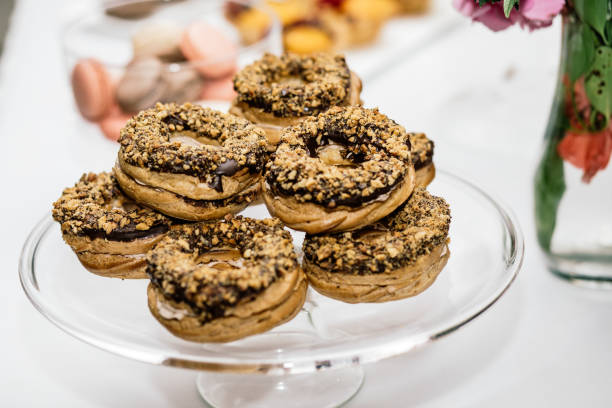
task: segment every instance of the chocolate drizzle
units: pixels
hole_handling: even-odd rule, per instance
[[[169,226],[165,224],[159,224],[145,230],[137,230],[134,225],[116,229],[108,233],[100,229],[85,229],[82,231],[82,235],[94,239],[105,239],[113,241],[126,242],[132,241],[138,239],[147,238],[166,233],[169,229]]]
[[[234,159],[229,159],[222,163],[218,165],[218,166],[214,173],[215,175],[213,182],[209,184],[211,188],[215,189],[218,192],[223,192],[222,176],[226,176],[231,177],[240,169],[240,165]]]

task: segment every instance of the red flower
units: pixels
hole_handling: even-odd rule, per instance
[[[578,79],[571,88],[569,79],[566,75],[563,80],[566,87],[566,113],[570,123],[570,127],[557,147],[558,154],[566,161],[579,168],[584,170],[582,180],[588,184],[597,172],[606,168],[612,154],[612,121],[606,129],[591,133],[587,128],[591,114],[591,107],[584,88],[584,78]]]
[[[596,133],[588,133],[586,132],[578,133],[571,130],[567,131],[564,137],[557,147],[559,155],[565,160],[577,167],[584,170],[582,180],[588,184],[597,172],[606,168],[609,162],[612,151],[612,127],[608,128]]]

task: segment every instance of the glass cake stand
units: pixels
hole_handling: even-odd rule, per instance
[[[481,314],[503,294],[517,275],[523,259],[524,242],[517,221],[511,212],[473,184],[446,172],[440,171],[428,190],[447,199],[452,211],[450,260],[435,283],[423,293],[413,298],[378,304],[348,304],[327,298],[310,289],[305,306],[295,319],[268,332],[226,344],[202,344],[185,341],[170,334],[152,316],[147,307],[146,280],[122,280],[99,277],[86,271],[68,246],[62,240],[59,227],[48,214],[38,223],[24,244],[19,269],[22,286],[34,306],[55,325],[77,338],[107,351],[143,362],[201,370],[196,385],[203,398],[212,406],[317,407],[338,406],[353,397],[362,385],[364,376],[361,365],[404,353],[453,332]],[[269,216],[264,206],[258,205],[244,210],[244,215],[259,218]],[[301,248],[303,233],[293,232],[296,248]]]

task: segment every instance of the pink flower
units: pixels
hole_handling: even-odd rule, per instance
[[[536,29],[548,26],[552,24],[552,19],[560,12],[563,7],[565,0],[520,0],[519,6],[519,10],[513,9],[508,19],[504,14],[502,1],[491,4],[489,3],[485,4],[481,7],[477,5],[477,0],[453,0],[453,4],[456,9],[464,15],[470,17],[474,21],[482,23],[492,30],[497,31],[505,29],[511,25],[517,23],[523,28],[527,27],[530,31]]]

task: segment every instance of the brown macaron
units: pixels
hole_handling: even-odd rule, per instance
[[[152,106],[163,98],[167,88],[167,83],[161,79],[165,68],[163,63],[159,59],[151,57],[144,58],[133,60],[126,68],[126,70],[117,87],[117,101],[122,109],[127,112],[138,112]]]

